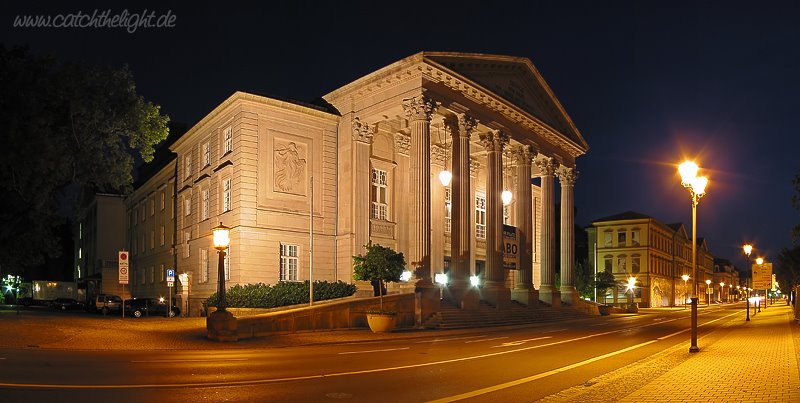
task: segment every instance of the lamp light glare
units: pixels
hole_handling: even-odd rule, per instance
[[[501,198],[504,205],[509,205],[511,202],[513,197],[512,192],[508,190],[504,190],[501,195]]]
[[[448,281],[448,277],[446,274],[442,273],[436,273],[435,276],[435,282],[438,284],[442,285],[446,285]]]
[[[756,263],[759,265],[762,265],[764,263],[764,259],[760,257],[756,259]]]
[[[753,247],[751,244],[744,244],[743,247],[744,253],[748,256],[751,254]]]
[[[690,161],[685,161],[679,165],[678,169],[681,176],[682,183],[685,185],[692,185],[696,177],[699,167],[694,162]]]
[[[213,238],[213,243],[215,248],[219,250],[223,251],[228,248],[230,241],[229,236],[230,228],[225,226],[221,223],[216,227],[212,228]]]
[[[412,276],[412,272],[407,270],[401,274],[400,279],[401,281],[406,282],[410,280]]]
[[[452,173],[446,169],[441,171],[439,175],[439,179],[443,186],[449,186],[450,183],[452,179]]]
[[[711,281],[711,280],[708,279],[704,281],[707,283],[705,284],[710,285]]]
[[[480,280],[478,276],[474,275],[470,277],[470,282],[472,286],[477,287],[479,286],[480,282]]]
[[[700,195],[704,195],[705,193],[705,189],[708,183],[708,178],[704,176],[700,176],[702,177],[696,177],[691,183],[692,189],[695,194]]]
[[[687,280],[691,277],[689,275],[685,274],[680,277],[685,281],[689,281]]]

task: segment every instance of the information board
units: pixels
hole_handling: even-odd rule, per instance
[[[764,263],[760,265],[758,264],[752,264],[752,274],[753,288],[757,290],[768,289],[772,289],[772,263]]]

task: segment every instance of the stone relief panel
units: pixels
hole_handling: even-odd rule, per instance
[[[276,137],[274,141],[273,170],[273,191],[283,193],[293,194],[304,196],[307,192],[308,182],[307,167],[308,145],[301,142],[278,138]]]

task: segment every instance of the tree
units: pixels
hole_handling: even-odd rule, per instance
[[[603,270],[598,272],[595,279],[594,284],[597,289],[598,295],[603,295],[604,301],[605,303],[605,297],[606,293],[609,288],[616,288],[617,282],[612,273],[608,271]]]
[[[776,279],[780,285],[782,290],[791,290],[800,285],[800,244],[790,248],[783,248],[778,255],[775,273]]]
[[[95,192],[127,193],[131,190],[133,157],[129,151],[136,151],[145,162],[152,159],[155,145],[167,137],[169,117],[160,113],[160,108],[137,94],[131,71],[127,67],[117,68],[60,63],[51,58],[31,55],[26,49],[7,49],[0,45],[0,88],[4,89],[0,102],[0,131],[4,145],[0,150],[0,190],[4,195],[0,200],[0,245],[0,263],[5,271],[21,271],[25,268],[42,263],[45,257],[59,256],[57,225],[76,216],[79,202]]]
[[[364,255],[353,256],[354,277],[356,280],[371,281],[378,281],[380,290],[382,290],[385,282],[399,282],[406,264],[403,254],[395,251],[391,248],[382,246],[377,244],[370,243],[364,246],[368,252]],[[384,313],[383,306],[383,292],[379,291],[380,305],[380,311]]]
[[[585,298],[593,296],[594,290],[594,282],[592,278],[592,270],[588,264],[588,260],[584,257],[580,257],[575,260],[574,272],[575,286],[581,296]]]

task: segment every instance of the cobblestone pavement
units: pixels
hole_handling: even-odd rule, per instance
[[[571,388],[541,400],[545,402],[763,402],[800,402],[800,371],[798,367],[798,354],[800,350],[800,326],[793,324],[791,308],[785,305],[775,305],[763,310],[746,322],[738,315],[725,323],[719,328],[698,339],[699,353],[688,353],[688,343],[682,343],[638,362],[588,381],[584,385]]]

